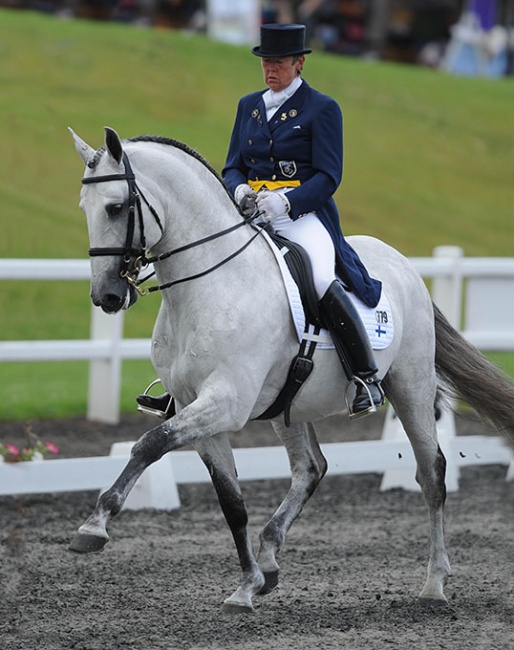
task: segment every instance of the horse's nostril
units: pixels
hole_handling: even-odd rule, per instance
[[[105,294],[100,303],[100,305],[104,312],[111,313],[119,311],[123,306],[124,302],[124,298],[116,294]]]

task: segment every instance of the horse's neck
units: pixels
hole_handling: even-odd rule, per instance
[[[244,224],[234,231],[156,263],[155,268],[159,285],[191,278],[162,291],[163,304],[153,338],[161,343],[155,348],[157,356],[170,344],[189,357],[190,350],[224,350],[223,355],[239,356],[231,347],[235,341],[246,354],[259,340],[271,356],[286,345],[296,346],[286,295],[277,263],[269,246],[252,228]],[[242,223],[242,217],[220,182],[212,172],[196,159],[189,161],[186,154],[180,151],[152,163],[148,161],[147,175],[155,171],[154,189],[158,194],[163,213],[165,236],[152,253],[165,253],[200,240]],[[194,277],[209,270],[213,270],[199,278]],[[269,328],[269,322],[275,322],[277,327]]]
[[[158,187],[161,203],[165,212],[165,229],[167,238],[171,237],[175,247],[206,236],[232,225],[241,220],[240,216],[221,182],[207,166],[193,156],[171,145],[154,145],[158,149],[150,150],[144,166],[147,174]]]
[[[203,163],[185,152],[168,145],[160,145],[138,164],[146,175],[145,181],[152,186],[152,193],[157,196],[164,228],[164,236],[151,251],[152,255],[161,255],[211,236],[241,222],[241,217],[220,181]],[[161,284],[195,274],[215,265],[241,247],[254,233],[245,226],[230,233],[167,258],[155,265],[157,277]],[[244,264],[238,259],[242,273]],[[216,279],[224,273],[216,271]],[[250,251],[250,258],[255,253]]]

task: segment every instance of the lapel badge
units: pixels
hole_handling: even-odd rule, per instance
[[[297,172],[297,167],[295,161],[279,161],[279,166],[282,173],[286,178],[290,178],[294,177]]]
[[[280,121],[285,121],[287,118],[287,116],[285,112],[283,114],[282,112],[280,119],[282,120]]]
[[[298,113],[296,109],[291,109],[289,112],[289,117],[292,118],[296,117]]]
[[[260,116],[259,111],[256,107],[252,112],[252,118],[259,118]]]

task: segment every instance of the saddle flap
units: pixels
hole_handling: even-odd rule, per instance
[[[267,233],[273,242],[281,252],[295,283],[298,287],[306,321],[315,325],[321,326],[322,324],[319,311],[318,300],[314,285],[311,260],[303,247],[279,235],[271,229],[267,229]]]

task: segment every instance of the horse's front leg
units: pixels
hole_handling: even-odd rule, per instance
[[[317,487],[327,470],[327,462],[319,446],[314,428],[311,423],[293,425],[288,428],[277,422],[273,422],[273,426],[276,432],[282,440],[287,450],[292,476],[290,489],[282,503],[260,533],[259,563],[264,573],[265,583],[260,592],[262,594],[268,593],[277,586],[279,577],[279,566],[275,557],[284,543],[288,531]]]
[[[215,397],[207,389],[203,396],[181,411],[177,415],[144,434],[132,448],[130,460],[112,487],[99,497],[94,512],[80,528],[70,545],[70,550],[86,553],[102,550],[108,540],[107,525],[110,519],[120,511],[132,487],[147,467],[161,458],[165,453],[188,444],[193,444],[208,468],[222,508],[234,539],[242,570],[241,584],[233,595],[225,601],[224,610],[234,612],[253,611],[252,596],[262,588],[264,578],[252,547],[247,526],[248,517],[237,479],[233,456],[226,434],[220,434],[219,430],[228,430],[238,428],[226,405],[229,401],[220,398],[219,384],[217,383]]]
[[[110,519],[118,514],[121,510],[125,501],[134,485],[147,467],[158,460],[167,452],[179,446],[173,444],[171,421],[168,421],[145,433],[132,448],[129,461],[118,478],[112,486],[99,496],[94,510],[91,515],[79,529],[69,546],[69,550],[81,553],[88,553],[101,551],[109,540],[107,525]]]
[[[132,448],[130,460],[114,484],[100,496],[92,514],[80,528],[70,544],[70,550],[82,553],[101,551],[109,539],[107,527],[110,518],[119,513],[133,486],[147,467],[158,460],[167,452],[212,436],[221,431],[230,430],[232,422],[228,421],[212,392],[207,389],[202,396],[181,411],[176,416],[145,433]],[[223,405],[223,399],[218,401]]]
[[[226,434],[220,434],[212,438],[200,441],[195,447],[209,471],[220,505],[232,534],[238,555],[242,573],[240,585],[234,593],[224,601],[223,610],[232,613],[244,613],[253,611],[252,599],[254,595],[260,591],[264,584],[264,577],[259,565],[252,545],[248,528],[248,515],[237,477],[232,450]]]

